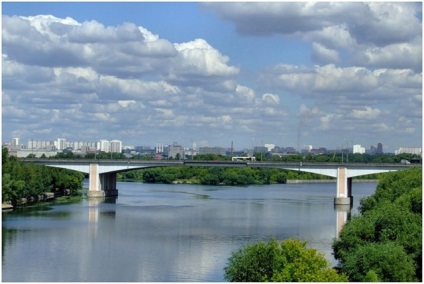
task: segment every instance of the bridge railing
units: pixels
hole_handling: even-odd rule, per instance
[[[168,166],[224,166],[231,166],[268,167],[288,166],[297,167],[311,167],[336,168],[340,167],[353,168],[395,168],[399,169],[402,168],[421,167],[421,164],[382,163],[344,163],[322,162],[285,162],[263,161],[234,161],[212,160],[135,160],[129,159],[125,160],[97,159],[62,159],[40,158],[24,158],[20,161],[37,164],[53,164],[51,163],[60,164],[85,164],[114,165],[135,165],[139,164],[161,166],[159,165]]]

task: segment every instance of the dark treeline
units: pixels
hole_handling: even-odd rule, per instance
[[[244,167],[240,168],[234,167],[184,167],[167,167],[149,168],[140,170],[136,170],[118,173],[117,178],[121,181],[136,181],[148,183],[162,183],[166,184],[175,183],[186,183],[208,185],[240,185],[263,184],[285,183],[289,180],[333,180],[333,178],[326,176],[310,173],[295,171],[291,171],[279,169],[255,168]],[[363,176],[357,178],[370,180],[378,179],[379,174]]]
[[[264,161],[287,162],[316,162],[323,163],[327,162],[332,163],[393,163],[399,163],[403,160],[417,159],[421,160],[421,157],[413,154],[402,154],[398,155],[390,154],[380,154],[376,155],[366,154],[354,154],[350,153],[340,154],[341,153],[333,154],[320,154],[316,155],[310,154],[298,154],[278,156],[267,153],[265,154],[255,153],[254,157],[255,156],[258,161]]]
[[[421,162],[421,157],[413,154],[402,154],[398,155],[390,154],[380,154],[376,155],[366,154],[349,154],[345,153],[329,154],[320,154],[316,155],[312,154],[293,154],[280,156],[269,153],[255,153],[254,155],[257,161],[291,162],[312,162],[325,163],[325,162],[334,163],[399,163],[403,160],[410,160],[417,159]],[[55,159],[59,158],[62,159],[120,159],[143,160],[150,160],[154,159],[153,154],[139,154],[128,158],[122,153],[109,153],[101,152],[96,154],[92,153],[88,153],[84,155],[79,155],[69,151],[65,151],[48,158]],[[226,155],[208,154],[197,154],[199,155],[190,156],[186,155],[184,159],[193,160],[218,160],[231,161],[231,156]],[[27,158],[35,158],[35,154],[29,154]],[[46,158],[46,156],[42,156],[41,158]],[[171,156],[169,159],[173,159]]]
[[[286,172],[278,169],[237,168],[209,167],[163,167],[159,168],[152,168],[140,170],[136,170],[122,173],[118,173],[118,180],[125,180],[140,181],[148,183],[171,183],[176,182],[209,185],[238,185],[261,184],[284,183],[286,182],[288,176]]]
[[[347,275],[351,282],[391,282],[422,281],[422,170],[419,166],[412,169],[382,175],[375,193],[371,196],[361,200],[360,205],[360,215],[352,218],[343,228],[338,239],[333,244],[334,255],[339,262],[339,270]]]
[[[63,169],[53,168],[21,162],[15,156],[10,156],[7,149],[3,147],[2,152],[2,198],[3,202],[11,202],[14,207],[24,198],[37,197],[45,192],[54,192],[58,191],[62,192],[66,189],[69,190],[71,195],[76,195],[82,187],[82,182],[85,174],[77,172]]]
[[[289,180],[328,180],[333,178],[321,175],[310,173],[277,169],[239,167],[170,167],[164,167],[160,168],[151,168],[118,173],[117,178],[122,181],[139,181],[149,183],[171,183],[175,182],[188,183],[207,185],[239,185],[262,184],[285,183]],[[231,160],[231,156],[224,156],[212,154],[206,154],[193,156],[194,160]],[[291,157],[292,160],[285,160],[288,162],[294,162],[301,158],[301,161],[310,162],[309,158],[314,156],[305,156],[307,159],[297,155],[286,156],[286,158]],[[361,179],[378,179],[379,174],[358,177]],[[405,159],[405,155],[397,160]]]

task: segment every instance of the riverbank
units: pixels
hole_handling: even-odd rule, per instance
[[[15,208],[10,202],[2,202],[2,212],[13,211],[11,210],[22,208],[27,208],[42,207],[50,205],[69,204],[80,200],[85,198],[84,191],[85,190],[81,190],[78,195],[69,195],[68,191],[62,192],[48,192],[44,193],[37,198],[22,198]]]
[[[330,179],[318,180],[314,179],[316,180],[287,180],[286,183],[289,184],[293,184],[310,183],[335,183],[338,181],[335,179]],[[368,183],[368,182],[372,183],[376,183],[379,181],[376,179],[353,179],[352,182],[355,183]]]
[[[338,181],[335,179],[290,179],[292,180],[287,180],[285,183],[287,184],[318,183],[335,183]],[[201,185],[201,183],[197,180],[193,179],[185,180],[179,179],[181,180],[176,180],[171,182],[171,184],[178,184],[197,185]],[[355,183],[378,183],[378,179],[353,179],[352,182]],[[139,182],[146,183],[144,182],[139,180],[129,179],[123,179],[118,181],[123,182]],[[226,185],[223,183],[221,184],[217,184],[216,186]],[[165,184],[163,183],[159,183],[158,181],[158,184]],[[255,184],[250,184],[253,185]]]

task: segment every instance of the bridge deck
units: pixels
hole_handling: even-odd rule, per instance
[[[354,169],[367,169],[371,168],[378,169],[405,169],[417,166],[421,166],[421,164],[411,164],[407,165],[398,163],[394,164],[395,163],[310,163],[288,162],[271,162],[267,161],[263,162],[237,161],[223,161],[217,160],[213,161],[191,160],[131,160],[89,159],[31,159],[25,158],[20,161],[31,163],[49,165],[47,164],[66,165],[84,165],[93,164],[104,165],[129,166],[127,165],[136,166],[158,167],[163,166],[204,166],[209,167],[213,166],[230,167],[249,167],[268,168],[288,167],[324,169],[342,167]]]

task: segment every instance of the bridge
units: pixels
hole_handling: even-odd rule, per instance
[[[66,159],[21,159],[24,162],[78,171],[89,175],[89,188],[87,196],[91,197],[118,196],[116,174],[119,172],[155,167],[183,166],[196,167],[241,167],[264,168],[275,168],[296,171],[313,173],[322,175],[332,177],[337,179],[337,190],[335,200],[335,205],[350,205],[352,202],[352,178],[365,175],[396,171],[410,168],[413,165],[395,164],[378,164],[336,163],[292,163],[270,162],[240,161],[235,162],[229,161],[208,161],[186,160],[155,160],[151,161],[131,160],[94,160],[78,159],[74,160]]]

